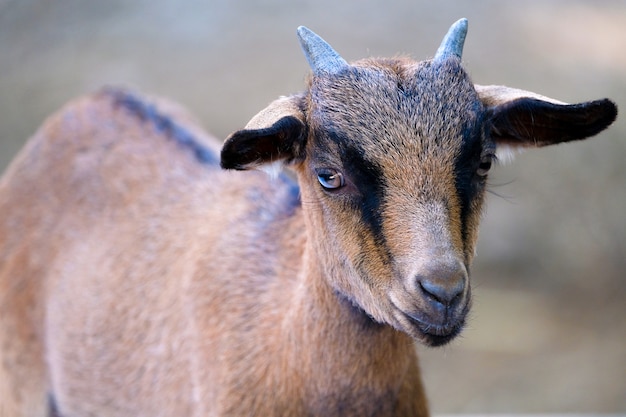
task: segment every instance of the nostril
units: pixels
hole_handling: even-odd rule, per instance
[[[421,279],[419,282],[420,287],[426,296],[444,305],[449,306],[457,302],[461,297],[464,291],[465,284],[463,279],[454,280],[453,282],[445,281],[437,281],[426,279]]]

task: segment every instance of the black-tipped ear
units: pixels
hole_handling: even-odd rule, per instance
[[[565,142],[584,139],[596,135],[613,123],[617,116],[617,106],[610,99],[605,99],[575,104],[567,104],[526,91],[497,86],[476,86],[477,92],[490,113],[492,128],[491,134],[496,143],[516,147],[540,147]]]
[[[287,163],[303,157],[307,131],[304,114],[302,110],[302,96],[292,96],[282,98],[275,101],[255,116],[244,129],[233,133],[225,140],[221,153],[221,168],[228,169],[244,170],[251,169],[262,169],[264,165],[279,162]]]
[[[587,138],[596,135],[613,123],[617,115],[617,107],[613,102],[607,99],[569,105],[552,103],[532,98],[521,98],[491,109],[492,113],[492,136],[496,142],[511,146],[532,147],[538,147]]]

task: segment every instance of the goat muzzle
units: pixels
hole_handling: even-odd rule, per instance
[[[410,285],[406,285],[406,293],[394,300],[395,307],[400,311],[395,316],[400,323],[401,329],[430,346],[439,346],[447,343],[459,334],[465,323],[466,316],[470,306],[470,297],[469,282],[467,269],[462,262],[451,259],[447,261],[432,262],[421,267],[411,279]]]

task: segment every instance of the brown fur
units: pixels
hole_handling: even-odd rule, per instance
[[[304,223],[287,181],[268,182],[264,174],[237,175],[195,162],[192,154],[115,104],[108,92],[74,102],[48,121],[13,164],[1,183],[0,206],[3,216],[1,250],[3,380],[11,390],[0,400],[6,416],[45,415],[48,394],[53,394],[61,415],[252,415],[324,415],[340,410],[345,415],[385,415],[402,406],[398,400],[421,390],[411,339],[393,329],[370,323],[345,302],[340,302],[315,273],[318,261],[304,256]],[[343,353],[329,363],[330,343]],[[424,414],[426,405],[420,400],[409,411]],[[403,351],[401,362],[392,356]],[[376,410],[368,407],[375,400]]]
[[[300,189],[284,175],[272,181],[260,172],[236,173],[221,170],[212,162],[212,141],[183,112],[165,103],[153,108],[146,100],[117,91],[102,92],[74,102],[47,121],[12,164],[0,182],[0,410],[7,416],[45,416],[51,397],[61,416],[354,416],[424,416],[428,414],[413,339],[432,344],[445,343],[459,332],[470,304],[469,272],[485,182],[474,173],[499,138],[525,146],[536,138],[520,135],[516,122],[529,104],[490,97],[486,107],[456,60],[437,67],[405,60],[361,61],[344,74],[312,78],[307,93],[278,100],[223,145],[222,166],[243,169],[284,161],[295,169]],[[345,173],[346,186],[330,193],[319,186],[316,168],[333,167]],[[422,287],[428,279],[447,292],[452,282],[463,286],[455,300],[438,301]],[[605,128],[613,105],[605,103],[602,122],[592,114],[585,123]],[[552,126],[542,124],[532,131],[546,141]],[[466,150],[468,140],[478,141],[475,150]],[[585,106],[567,111],[587,115]]]

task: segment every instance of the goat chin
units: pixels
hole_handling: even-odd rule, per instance
[[[446,345],[456,338],[464,328],[467,314],[469,310],[469,305],[465,305],[460,310],[451,313],[445,312],[445,317],[434,319],[431,314],[425,314],[421,312],[413,310],[408,312],[395,306],[393,316],[395,320],[392,324],[395,328],[408,334],[416,340],[428,346],[435,347]]]

